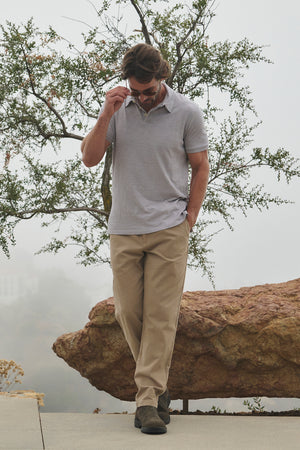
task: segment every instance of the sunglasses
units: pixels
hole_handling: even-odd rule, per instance
[[[141,96],[139,95],[143,95],[147,97],[151,97],[157,95],[160,90],[161,86],[159,83],[159,88],[155,91],[154,92],[153,88],[149,88],[143,91],[139,91],[132,89],[129,85],[129,88],[131,92],[131,96],[135,98],[137,98]]]

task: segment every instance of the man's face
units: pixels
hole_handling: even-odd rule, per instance
[[[128,80],[129,84],[129,88],[133,97],[136,98],[141,107],[145,110],[148,111],[159,103],[162,85],[160,80],[153,79],[148,83],[141,83],[137,81],[135,77],[130,77]]]

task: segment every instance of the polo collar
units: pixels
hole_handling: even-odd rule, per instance
[[[170,112],[172,112],[174,100],[173,95],[174,97],[174,92],[165,82],[163,83],[166,89],[166,95],[162,103],[162,106],[166,106],[164,107]]]

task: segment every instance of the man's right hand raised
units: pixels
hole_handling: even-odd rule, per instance
[[[126,87],[121,86],[117,86],[117,87],[110,90],[106,93],[106,95],[103,112],[101,113],[111,118],[115,112],[119,110],[127,96],[130,95],[130,90]]]
[[[104,107],[94,127],[83,140],[81,145],[82,157],[83,163],[88,167],[94,166],[101,161],[110,143],[106,138],[108,127],[111,119],[115,112],[119,110],[127,96],[130,95],[130,91],[127,87],[119,86],[108,91],[105,98]]]

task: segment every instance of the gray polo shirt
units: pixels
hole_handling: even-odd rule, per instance
[[[113,143],[112,187],[112,207],[109,219],[108,230],[110,234],[134,235],[145,234],[173,227],[183,222],[186,216],[186,209],[188,201],[188,164],[187,153],[194,153],[207,150],[208,146],[207,136],[204,125],[202,111],[195,103],[165,85],[167,89],[167,93],[163,102],[146,113],[136,102],[134,98],[128,97],[120,108],[111,119],[106,137],[108,141]]]

